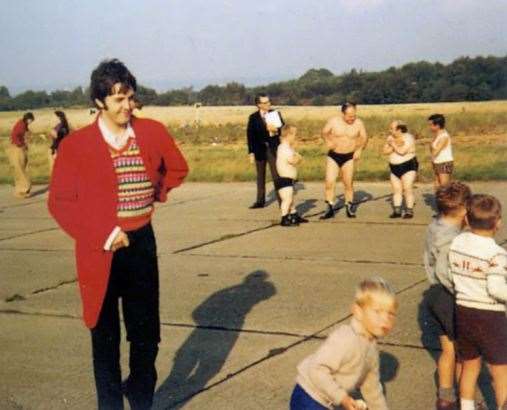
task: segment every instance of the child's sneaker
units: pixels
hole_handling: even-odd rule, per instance
[[[281,219],[280,225],[284,227],[292,227],[297,226],[297,225],[293,223],[290,217],[290,215],[286,214],[288,215],[283,216]]]
[[[304,218],[301,216],[296,212],[297,213],[291,214],[291,216],[295,222],[299,223],[297,224],[304,223],[308,223],[309,221],[308,219]]]
[[[328,208],[324,215],[323,215],[319,218],[322,220],[333,218],[334,218],[335,214],[334,206],[329,203],[327,203]]]
[[[351,202],[349,202],[345,204],[346,212],[347,217],[352,218],[356,218],[356,215],[357,205]]]

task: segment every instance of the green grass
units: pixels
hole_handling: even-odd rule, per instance
[[[191,171],[187,181],[215,182],[250,181],[255,180],[255,166],[249,163],[246,149],[244,124],[227,124],[198,127],[177,127],[171,128],[189,163]],[[507,180],[507,114],[496,112],[485,113],[469,112],[461,112],[448,114],[448,128],[452,134],[455,157],[455,178],[463,180]],[[392,117],[406,121],[417,138],[417,152],[420,164],[419,181],[432,181],[432,171],[427,146],[429,141],[425,117],[412,112],[405,115],[372,115],[364,118],[371,139],[362,159],[357,165],[356,176],[357,180],[388,180],[389,174],[386,158],[380,154],[387,128]],[[294,121],[287,119],[298,127],[298,138],[301,144],[300,151],[304,157],[304,161],[299,168],[300,179],[306,181],[323,180],[325,171],[325,149],[320,138],[320,131],[324,121],[301,118]],[[29,173],[34,183],[48,183],[48,145],[45,139],[38,135],[30,139],[29,148]],[[3,148],[8,140],[8,134],[0,135],[0,183],[12,183],[11,171]]]

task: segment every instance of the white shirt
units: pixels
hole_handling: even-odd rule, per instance
[[[107,126],[104,120],[99,115],[98,121],[98,125],[104,140],[105,140],[108,145],[117,150],[121,149],[125,146],[127,142],[130,137],[135,137],[133,129],[129,123],[126,128],[121,134],[117,135],[112,132]]]
[[[296,179],[297,177],[297,169],[295,165],[289,163],[289,160],[292,160],[295,154],[294,150],[288,143],[282,142],[277,149],[276,167],[279,175],[281,177]]]
[[[449,253],[449,262],[456,295],[457,304],[471,308],[498,311],[505,311],[505,304],[507,300],[507,251],[496,244],[493,238],[480,236],[470,232],[466,232],[457,236],[452,242]]]
[[[452,146],[450,136],[446,130],[441,130],[435,139],[432,143],[432,148],[435,148],[441,139],[448,137],[449,138],[447,146],[440,151],[437,156],[433,158],[433,163],[437,164],[454,161],[453,160]]]

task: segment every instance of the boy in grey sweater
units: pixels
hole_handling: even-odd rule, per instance
[[[333,409],[335,405],[346,410],[388,410],[380,381],[379,370],[379,362],[376,339],[385,336],[393,329],[397,307],[394,291],[382,278],[373,278],[361,282],[356,291],[355,300],[352,306],[353,318],[349,324],[343,325],[334,330],[316,352],[303,360],[298,367],[297,383],[293,391],[290,404],[290,410]],[[354,400],[349,393],[358,388],[361,390],[364,400]]]
[[[439,385],[436,406],[437,410],[452,410],[457,409],[457,398],[454,390],[455,378],[455,372],[460,370],[460,364],[456,365],[455,340],[455,304],[454,289],[448,261],[449,249],[453,240],[462,230],[465,224],[466,204],[471,195],[470,187],[457,181],[450,184],[439,188],[436,192],[436,203],[439,214],[428,227],[424,252],[424,263],[430,286],[425,295],[426,303],[440,341],[442,352],[437,363]]]

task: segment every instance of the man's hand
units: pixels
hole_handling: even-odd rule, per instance
[[[129,241],[128,237],[126,233],[122,231],[120,231],[114,240],[111,246],[111,251],[114,252],[121,248],[130,246],[129,245]]]
[[[270,134],[274,135],[278,132],[278,128],[275,126],[271,124],[266,124],[267,130],[268,130]]]
[[[360,408],[356,405],[356,401],[351,397],[348,395],[344,397],[344,399],[340,402],[341,406],[346,410],[360,410]]]
[[[353,160],[356,161],[360,160],[362,152],[362,150],[360,149],[358,150],[356,150],[353,155]]]
[[[255,160],[255,157],[253,153],[251,153],[250,152],[249,157],[250,164],[254,164]]]

